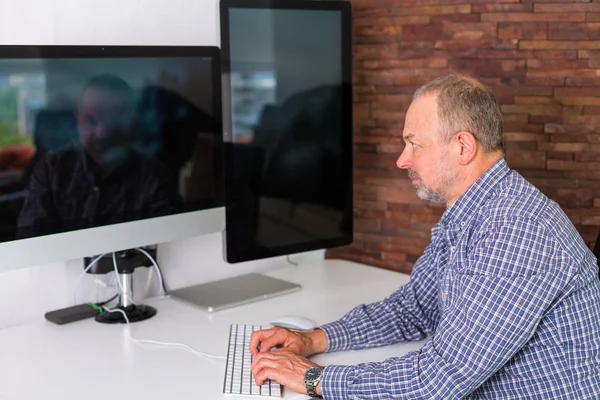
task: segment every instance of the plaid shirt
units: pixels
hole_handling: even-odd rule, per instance
[[[356,307],[338,321],[322,326],[329,340],[329,352],[382,346],[430,337],[421,350],[383,361],[349,366],[328,366],[323,370],[322,391],[325,399],[541,399],[600,399],[600,284],[596,260],[559,206],[541,193],[501,159],[450,207],[432,230],[432,241],[415,265],[409,282],[383,301]]]

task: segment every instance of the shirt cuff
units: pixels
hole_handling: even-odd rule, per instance
[[[330,366],[326,366],[323,371],[323,376],[321,382],[321,391],[324,399],[347,399],[348,387],[352,379],[354,366],[344,366],[332,365]]]
[[[341,351],[345,350],[349,350],[351,346],[351,337],[350,332],[348,328],[344,322],[340,321],[336,321],[317,327],[325,332],[327,339],[328,346],[325,352]]]

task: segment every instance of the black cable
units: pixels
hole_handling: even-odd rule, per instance
[[[118,297],[118,294],[115,295],[110,299],[100,303],[96,303],[96,305],[101,306],[103,306],[109,303]]]

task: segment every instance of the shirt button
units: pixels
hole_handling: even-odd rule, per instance
[[[447,294],[444,290],[442,293],[442,300],[445,301],[446,301]]]
[[[465,222],[461,222],[460,224],[463,228],[466,224]]]
[[[453,246],[449,249],[453,252],[457,249],[455,248],[457,247]]]

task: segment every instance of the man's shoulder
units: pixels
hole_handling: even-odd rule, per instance
[[[479,211],[479,218],[481,229],[490,229],[506,227],[515,227],[519,225],[524,229],[535,226],[542,229],[534,229],[538,233],[543,232],[545,236],[537,239],[551,241],[572,255],[581,255],[587,248],[583,240],[570,219],[557,202],[548,197],[536,187],[515,171],[511,171],[509,175],[497,188]]]
[[[539,219],[549,210],[556,209],[560,210],[560,207],[537,188],[518,173],[513,170],[497,186],[485,203],[481,206],[480,215],[484,217],[497,219],[512,218],[530,219],[534,221]]]

